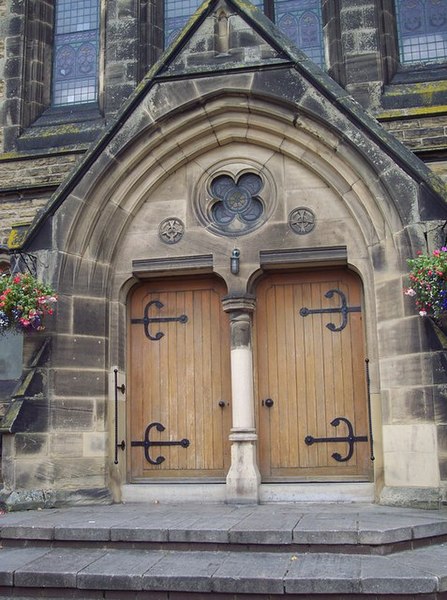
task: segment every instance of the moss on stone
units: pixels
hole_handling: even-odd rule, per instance
[[[447,81],[434,81],[432,82],[419,82],[408,84],[400,84],[389,86],[387,89],[386,94],[392,96],[406,94],[412,94],[431,95],[438,92],[447,92]]]
[[[30,130],[30,135],[27,137],[38,137],[43,138],[53,136],[65,135],[72,134],[78,134],[85,131],[86,127],[82,124],[67,123],[65,124],[60,124],[53,126],[37,128],[34,130]]]
[[[400,118],[415,117],[425,117],[429,116],[447,114],[447,104],[445,105],[430,106],[422,107],[400,108],[392,109],[380,112],[375,116],[379,120],[384,120]]]

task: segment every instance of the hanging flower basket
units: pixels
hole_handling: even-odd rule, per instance
[[[434,251],[430,254],[425,254],[420,253],[417,258],[407,260],[410,267],[409,280],[410,278],[410,286],[403,289],[405,294],[415,298],[415,304],[420,316],[428,316],[432,317],[439,322],[443,322],[447,314],[447,247],[443,247]]]
[[[57,297],[53,289],[49,286],[40,282],[30,274],[22,274],[3,274],[0,278],[0,334],[11,331],[28,333],[45,329],[44,320],[45,316],[53,314]]]

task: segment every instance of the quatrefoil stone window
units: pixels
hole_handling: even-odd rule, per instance
[[[213,201],[210,210],[210,216],[215,225],[223,232],[231,235],[250,231],[258,225],[265,211],[264,205],[260,195],[264,185],[260,176],[254,173],[245,173],[236,178],[225,174],[217,176],[211,181],[210,190]]]

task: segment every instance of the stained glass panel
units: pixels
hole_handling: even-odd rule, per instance
[[[165,47],[167,47],[178,35],[184,26],[202,2],[202,0],[165,0],[165,21],[164,25],[165,39]]]
[[[401,63],[408,64],[422,62],[430,62],[445,61],[447,57],[447,0],[396,0],[396,12],[400,57]]]
[[[53,105],[58,106],[87,103],[96,101],[98,97],[98,60],[99,38],[99,0],[58,0],[56,4],[53,70]]]
[[[275,20],[280,30],[298,47],[305,52],[307,56],[317,63],[320,67],[324,67],[323,32],[323,26],[320,0],[275,0]]]

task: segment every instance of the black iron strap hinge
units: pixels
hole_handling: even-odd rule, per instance
[[[145,458],[151,465],[159,465],[166,460],[164,456],[159,456],[154,460],[150,455],[149,449],[153,446],[157,446],[161,447],[166,446],[180,446],[184,448],[188,448],[190,444],[189,440],[185,438],[178,441],[161,441],[155,442],[150,440],[150,432],[155,427],[160,432],[165,431],[165,427],[159,422],[152,422],[146,428],[144,438],[142,441],[131,441],[131,447],[144,447]]]
[[[146,337],[153,341],[159,341],[165,334],[160,331],[153,335],[151,333],[148,326],[152,323],[156,323],[179,322],[184,324],[188,322],[188,318],[187,315],[183,314],[177,317],[149,317],[149,310],[153,305],[160,310],[164,307],[164,304],[158,300],[151,301],[145,306],[143,318],[131,318],[131,324],[143,324]]]
[[[342,322],[338,327],[332,322],[326,324],[326,327],[333,332],[338,332],[343,330],[346,326],[348,322],[348,312],[361,312],[361,306],[348,306],[346,297],[344,293],[337,289],[330,289],[325,293],[325,297],[330,299],[336,294],[340,297],[341,303],[340,307],[329,308],[311,309],[304,307],[300,309],[299,313],[303,318],[311,314],[334,313],[340,313],[342,317]]]
[[[310,435],[306,436],[305,441],[306,445],[310,446],[316,443],[325,443],[329,442],[338,443],[344,442],[349,444],[348,454],[342,458],[341,453],[335,452],[331,455],[333,459],[338,462],[347,462],[352,458],[355,443],[360,442],[368,442],[368,436],[355,436],[352,424],[346,417],[338,417],[333,419],[330,424],[334,427],[338,427],[341,421],[347,425],[348,431],[348,436],[344,437],[334,437],[316,438]]]

